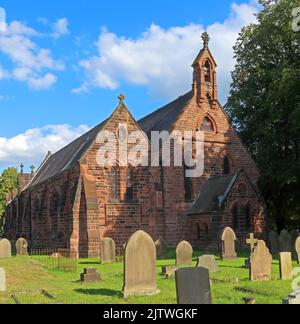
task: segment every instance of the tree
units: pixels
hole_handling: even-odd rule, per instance
[[[226,107],[228,113],[241,135],[248,148],[256,160],[261,171],[261,177],[259,184],[266,201],[271,219],[279,231],[286,226],[299,226],[300,214],[300,32],[296,32],[295,25],[295,8],[300,7],[300,0],[259,0],[263,10],[257,16],[258,22],[243,29],[234,48],[235,52],[236,62],[230,94]]]
[[[18,181],[18,173],[17,169],[13,168],[9,168],[5,170],[4,170],[1,176],[0,177],[0,236],[4,235],[3,234],[3,220],[6,204],[6,195],[10,192],[15,188],[17,187]]]

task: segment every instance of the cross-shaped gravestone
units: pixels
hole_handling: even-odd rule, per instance
[[[250,236],[250,238],[246,240],[246,244],[249,245],[250,245],[251,249],[251,253],[252,253],[254,249],[258,242],[257,238],[256,240],[253,233],[251,233]]]

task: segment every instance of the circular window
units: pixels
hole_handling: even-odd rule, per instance
[[[244,184],[240,184],[238,188],[239,193],[241,197],[246,197],[247,195],[247,186]]]

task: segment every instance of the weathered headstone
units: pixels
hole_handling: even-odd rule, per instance
[[[227,259],[230,260],[236,259],[237,256],[235,247],[236,237],[235,233],[234,232],[230,227],[226,227],[223,231],[221,238],[222,242],[222,259],[225,260]]]
[[[133,296],[154,295],[158,293],[156,278],[156,247],[151,237],[143,231],[139,231],[133,234],[126,245],[124,263],[124,283],[123,292],[125,297]]]
[[[273,256],[277,256],[279,253],[279,237],[277,232],[273,231],[272,230],[269,234],[269,239],[271,247],[271,252]]]
[[[270,281],[272,278],[272,273],[271,269],[272,265],[272,256],[269,251],[264,241],[258,241],[258,243],[253,252],[250,258],[250,280],[253,281]]]
[[[295,229],[294,229],[290,231],[290,235],[292,243],[292,256],[293,258],[297,257],[297,252],[295,248],[295,244],[297,239],[299,236],[299,231]]]
[[[300,264],[300,237],[298,237],[295,243],[295,249],[297,253],[298,259],[298,264]]]
[[[177,245],[176,252],[176,266],[181,266],[190,265],[192,264],[193,250],[193,249],[190,243],[186,241],[182,241]]]
[[[162,274],[166,276],[167,279],[174,279],[175,277],[175,273],[178,269],[178,267],[174,266],[163,266],[162,269]]]
[[[101,276],[97,269],[93,268],[85,268],[84,271],[85,272],[81,274],[80,277],[81,282],[86,283],[100,282],[101,280]]]
[[[19,238],[16,243],[16,246],[17,256],[27,256],[28,254],[28,244],[26,240],[22,238]]]
[[[289,297],[284,299],[283,302],[284,305],[300,305],[300,290],[296,290],[296,291],[289,295]]]
[[[293,277],[292,258],[292,256],[291,252],[282,252],[279,254],[280,268],[280,274],[281,280],[291,280]]]
[[[12,252],[11,243],[6,239],[2,239],[0,242],[0,258],[10,258],[12,254]]]
[[[279,239],[280,252],[292,252],[292,240],[290,234],[287,230],[282,230],[280,234]]]
[[[166,242],[163,238],[160,237],[155,243],[157,256],[158,259],[162,259],[166,257],[167,253],[169,248]]]
[[[209,271],[205,268],[197,267],[199,268],[182,268],[176,271],[176,282],[177,300],[178,304],[183,305],[192,305],[190,304],[199,305],[205,305],[212,304],[211,288],[210,285]]]
[[[6,274],[5,269],[1,268],[0,269],[0,292],[5,292],[6,290]]]
[[[198,258],[197,267],[202,267],[208,269],[210,273],[217,273],[218,271],[218,265],[217,263],[214,255],[204,255]]]
[[[106,238],[101,240],[101,262],[102,264],[106,264],[115,263],[116,261],[116,248],[114,240],[110,238]]]

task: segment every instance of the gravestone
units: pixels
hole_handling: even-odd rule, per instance
[[[258,243],[258,242],[257,238],[256,240],[253,233],[251,233],[250,236],[250,238],[246,240],[246,244],[250,246],[250,253],[252,253],[254,249]]]
[[[282,230],[280,234],[279,239],[280,252],[292,252],[292,240],[290,234],[287,230]]]
[[[176,252],[176,266],[181,266],[190,265],[192,264],[193,250],[193,249],[190,243],[186,241],[182,241],[177,245]]]
[[[298,264],[300,264],[300,237],[298,237],[295,243],[295,249],[297,253],[298,259]]]
[[[258,243],[253,252],[250,258],[250,280],[253,281],[270,281],[272,278],[272,256],[269,251],[264,241],[258,241]]]
[[[208,269],[210,273],[217,273],[218,271],[218,265],[217,263],[214,255],[204,255],[198,258],[197,267],[202,267]]]
[[[166,276],[167,279],[174,279],[175,277],[175,273],[178,269],[178,267],[174,266],[163,266],[162,269],[162,274]]]
[[[156,249],[157,258],[159,259],[163,259],[166,258],[167,254],[169,248],[166,242],[163,238],[159,238],[155,243]]]
[[[277,232],[273,231],[272,230],[269,234],[269,239],[271,247],[271,252],[273,256],[277,256],[279,253],[279,237]]]
[[[84,271],[85,272],[81,274],[80,277],[81,282],[86,283],[100,282],[101,280],[101,276],[97,269],[93,268],[85,268]]]
[[[295,230],[290,231],[290,235],[292,244],[292,257],[295,258],[297,257],[297,252],[295,248],[295,244],[297,239],[299,236],[299,231],[294,229]]]
[[[235,248],[236,236],[234,232],[230,227],[226,227],[223,231],[221,238],[222,242],[222,259],[224,260],[229,259],[227,260],[232,260],[237,258],[236,250]]]
[[[282,252],[279,254],[280,272],[280,276],[281,280],[291,280],[293,277],[292,258],[292,256],[291,252]]]
[[[151,237],[143,231],[138,231],[134,234],[133,234],[126,245],[124,261],[124,283],[123,292],[125,297],[133,296],[154,295],[159,293],[156,280],[156,247]]]
[[[212,304],[211,288],[210,285],[209,271],[205,268],[197,267],[199,268],[182,268],[176,271],[176,281],[177,301],[179,305],[205,305]]]
[[[17,256],[27,256],[28,254],[28,250],[27,252],[28,246],[28,244],[26,240],[22,238],[19,238],[16,243],[16,250]]]
[[[116,262],[116,248],[114,240],[110,238],[106,238],[101,240],[101,256],[100,256],[102,265],[103,264],[107,264],[114,263]]]
[[[6,290],[6,274],[5,269],[1,268],[0,269],[0,292],[5,292]]]
[[[289,295],[289,297],[283,300],[283,304],[286,305],[300,305],[300,290],[296,290],[296,291]]]
[[[6,239],[2,239],[0,242],[0,258],[10,258],[12,254],[12,252],[11,243]]]

